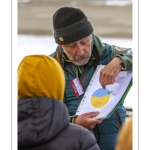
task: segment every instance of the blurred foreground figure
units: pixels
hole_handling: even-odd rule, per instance
[[[64,103],[62,103],[64,93],[65,85],[65,78],[63,70],[55,59],[51,57],[42,55],[31,55],[23,58],[18,68],[18,150],[100,150],[93,135],[90,131],[80,126],[69,123],[69,116],[66,107]]]
[[[92,25],[82,10],[78,8],[68,7],[61,7],[54,13],[53,18],[53,25],[55,42],[58,44],[56,51],[51,54],[50,55],[56,59],[61,65],[64,71],[66,79],[66,85],[63,102],[66,104],[70,117],[70,122],[77,124],[84,127],[88,129],[92,129],[98,144],[102,150],[114,150],[115,146],[115,142],[123,122],[125,121],[126,115],[126,110],[122,102],[117,108],[114,112],[109,118],[103,120],[99,120],[92,118],[96,116],[101,112],[91,112],[82,114],[77,116],[76,113],[78,106],[82,99],[87,88],[94,73],[96,69],[97,65],[106,65],[101,71],[99,81],[104,89],[109,85],[114,83],[116,77],[121,71],[128,70],[132,70],[132,49],[108,44],[101,41],[101,39],[95,34]],[[94,14],[97,15],[104,15],[102,14]]]
[[[132,117],[130,117],[126,120],[128,121],[124,123],[121,130],[120,129],[120,133],[119,133],[116,145],[116,149],[114,150],[132,150]]]

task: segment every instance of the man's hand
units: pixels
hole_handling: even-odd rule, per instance
[[[121,62],[122,64],[122,61],[120,57],[116,57],[101,70],[100,75],[99,81],[104,89],[105,87],[106,89],[106,85],[113,84],[115,82],[115,78],[119,73],[122,67],[120,64]]]
[[[74,123],[82,126],[88,129],[93,129],[95,125],[100,123],[104,120],[102,119],[100,120],[92,118],[96,116],[100,113],[98,112],[91,112],[89,113],[85,113],[81,115],[76,118],[75,119]]]

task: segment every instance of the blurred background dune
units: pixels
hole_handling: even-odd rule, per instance
[[[94,32],[99,36],[103,37],[116,38],[132,38],[132,2],[131,0],[121,0],[122,4],[117,3],[118,0],[18,0],[18,34],[37,35],[53,35],[52,18],[52,17],[56,10],[62,6],[69,6],[81,8],[88,18],[92,24],[94,28]],[[126,2],[131,2],[131,3],[126,4]],[[115,3],[117,4],[113,4],[112,2],[117,2]]]

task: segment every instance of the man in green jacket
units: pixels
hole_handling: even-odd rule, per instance
[[[101,42],[98,36],[93,33],[93,28],[91,24],[88,20],[85,14],[80,9],[71,7],[62,7],[57,10],[53,16],[53,21],[54,35],[55,41],[58,45],[56,51],[49,55],[56,59],[61,65],[64,71],[66,79],[66,87],[64,95],[64,102],[67,106],[70,117],[70,122],[80,125],[88,129],[92,130],[99,145],[102,150],[114,150],[117,135],[122,124],[125,120],[126,115],[126,111],[122,103],[118,106],[114,113],[107,119],[101,120],[94,119],[93,117],[98,115],[100,112],[91,112],[80,115],[79,116],[75,115],[77,109],[79,104],[83,97],[84,93],[86,90],[97,66],[101,64],[106,66],[101,70],[100,75],[99,81],[104,89],[106,85],[113,84],[117,75],[123,70],[132,70],[132,49],[130,48],[119,47],[114,45],[110,45],[106,43]],[[77,80],[76,84],[72,84],[74,80]]]

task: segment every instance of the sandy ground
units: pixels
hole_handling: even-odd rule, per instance
[[[23,34],[44,35],[53,35],[52,18],[53,15],[58,8],[62,6],[70,6],[77,7],[83,10],[84,14],[85,13],[92,24],[94,28],[94,32],[98,35],[102,37],[125,38],[132,38],[132,6],[131,4],[126,6],[117,6],[95,5],[91,5],[91,1],[77,0],[79,1],[63,0],[30,0],[29,2],[25,3],[18,3],[18,34]],[[101,1],[101,4],[103,4],[103,1]]]

